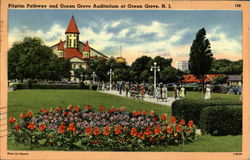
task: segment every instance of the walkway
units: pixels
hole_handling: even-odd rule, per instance
[[[163,102],[160,100],[159,99],[157,103],[157,99],[155,98],[148,97],[150,96],[146,94],[143,100],[144,101],[145,101],[158,104],[165,105],[170,107],[175,100],[174,97],[168,97],[168,101],[167,102]],[[98,91],[104,93],[111,94],[119,96],[125,97],[125,92],[122,92],[121,96],[119,93],[119,91],[115,91],[114,90],[110,91]],[[130,98],[130,94],[128,94],[128,98]]]

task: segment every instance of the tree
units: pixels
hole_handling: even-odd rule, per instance
[[[213,60],[213,55],[211,49],[209,40],[206,37],[206,32],[204,28],[201,28],[196,35],[196,39],[194,40],[190,50],[189,64],[190,72],[198,79],[202,82],[202,90],[204,94],[204,81],[206,77],[206,75],[209,71]]]
[[[219,60],[214,59],[211,66],[210,73],[215,74],[224,74],[228,75],[233,74],[231,75],[236,74],[242,74],[242,70],[243,66],[242,60],[235,61],[231,61],[226,59],[217,59]]]
[[[168,66],[164,68],[160,73],[160,78],[162,82],[166,83],[170,83],[179,81],[179,77],[182,77],[183,74],[182,71],[176,69],[171,66]]]
[[[64,59],[60,59],[55,55],[50,47],[44,45],[42,40],[38,38],[24,37],[23,41],[13,44],[12,48],[9,49],[8,54],[8,71],[9,79],[17,79],[23,81],[24,79],[39,80],[61,80],[61,78],[69,78],[70,74],[70,65],[68,61]]]
[[[226,76],[219,76],[221,77],[217,77],[212,80],[212,84],[216,85],[220,84],[224,84],[228,82],[227,81],[228,77]]]
[[[131,68],[131,70],[135,72],[135,75],[134,80],[138,82],[142,82],[143,81],[148,80],[149,76],[148,74],[148,77],[143,76],[144,75],[140,76],[143,71],[146,70],[150,70],[150,66],[149,63],[152,59],[152,58],[147,56],[143,56],[138,58],[132,63]],[[143,79],[141,78],[143,77]]]

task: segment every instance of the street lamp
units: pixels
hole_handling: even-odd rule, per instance
[[[160,67],[156,65],[158,64],[155,62],[154,61],[154,66],[151,66],[151,69],[149,70],[154,71],[154,97],[156,93],[156,71],[160,72],[158,71],[160,71]]]
[[[110,75],[110,92],[111,90],[112,83],[111,85],[112,82],[112,75],[114,75],[114,73],[111,68],[110,71],[106,74],[109,75]]]
[[[95,79],[97,76],[95,72],[93,72],[91,76],[93,77],[93,82],[95,82]]]

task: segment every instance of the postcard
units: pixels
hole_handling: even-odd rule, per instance
[[[249,107],[250,101],[249,94],[249,59],[249,1],[191,1],[149,0],[145,1],[67,0],[60,1],[54,0],[27,0],[23,1],[9,0],[1,0],[1,4],[0,79],[0,128],[1,150],[0,159],[6,160],[13,159],[37,160],[42,159],[91,159],[95,160],[104,159],[160,159],[179,159],[192,160],[205,159],[246,160],[250,158],[249,151]]]

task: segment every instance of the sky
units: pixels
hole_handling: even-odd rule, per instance
[[[138,57],[144,55],[153,57],[158,56],[162,56],[166,58],[173,58],[173,67],[178,60],[188,60],[191,46],[198,30],[204,27],[207,33],[206,37],[210,41],[212,52],[215,58],[219,59],[224,58],[232,60],[242,59],[242,11],[218,10],[129,10],[27,10],[9,9],[9,22],[8,26],[9,36],[9,47],[11,47],[13,42],[20,41],[25,37],[41,37],[46,45],[51,46],[59,42],[60,39],[65,40],[65,32],[72,15],[74,16],[80,33],[80,41],[84,42],[88,40],[91,47],[109,56],[120,56],[125,57],[129,65]]]

